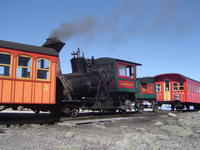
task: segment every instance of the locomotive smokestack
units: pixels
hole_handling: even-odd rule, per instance
[[[44,47],[53,48],[54,49],[59,53],[63,47],[64,47],[65,43],[61,41],[56,38],[48,38],[44,44],[41,46]]]
[[[55,50],[59,53],[63,47],[64,47],[65,43],[61,41],[56,38],[48,38],[44,44],[43,43],[42,47],[46,47],[51,48]],[[60,59],[57,64],[57,76],[61,76],[62,72],[61,71],[60,63]]]

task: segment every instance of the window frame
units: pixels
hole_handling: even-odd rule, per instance
[[[184,91],[185,89],[184,85],[185,86],[185,83],[183,82],[175,82],[173,83],[173,91]],[[177,84],[176,87],[174,84]],[[177,88],[177,90],[174,89],[175,88]],[[183,85],[181,85],[182,83]],[[181,89],[182,88],[184,89]]]
[[[189,81],[188,84],[188,91],[191,92],[191,85]]]
[[[173,91],[178,91],[179,89],[179,83],[178,82],[174,82],[173,85]],[[176,90],[174,89],[177,88]],[[177,85],[174,85],[175,84]]]
[[[155,84],[156,88],[155,86],[156,92],[161,92],[162,90],[161,84],[159,84],[161,83]]]
[[[179,91],[184,91],[185,90],[185,86],[184,88],[185,85],[184,82],[180,82],[179,83]],[[182,83],[183,85],[180,84]],[[184,89],[181,89],[182,88]]]
[[[171,84],[169,79],[165,79],[164,82],[164,91],[166,92],[170,92],[171,88],[170,84]]]
[[[118,77],[121,78],[133,80],[136,79],[136,68],[135,70],[136,66],[132,64],[120,63],[118,63],[117,65],[117,69]],[[121,66],[125,68],[125,75],[121,75],[120,72],[120,68]],[[132,69],[128,71],[133,71],[128,73],[127,72],[127,68],[128,68]],[[132,75],[131,76],[127,76],[128,74]],[[129,73],[134,73],[132,74]]]
[[[0,77],[7,78],[11,78],[12,76],[12,65],[13,55],[11,53],[5,52],[0,52],[0,54],[3,54],[10,55],[10,64],[9,65],[7,64],[2,64],[0,63],[1,66],[9,66],[9,76],[1,75],[0,76]]]
[[[36,59],[36,80],[41,81],[50,81],[50,77],[51,73],[50,70],[51,72],[51,60],[47,58],[41,57],[40,57]],[[43,68],[38,68],[38,59],[47,60],[49,63],[49,69]],[[48,71],[48,78],[46,79],[39,79],[38,76],[38,70],[43,70]]]
[[[31,56],[22,54],[23,55],[18,55],[17,57],[17,61],[16,74],[16,78],[19,79],[28,79],[26,80],[31,79],[32,79],[33,74],[32,76],[32,74],[33,70],[32,72],[33,58]],[[18,68],[23,68],[30,69],[30,77],[19,77],[17,76],[18,70]],[[18,65],[19,61],[19,57],[21,57],[19,56],[24,57],[30,58],[30,67],[24,66],[20,66]]]

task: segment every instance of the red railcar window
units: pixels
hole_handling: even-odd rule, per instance
[[[170,89],[169,80],[165,80],[164,83],[165,81],[165,91],[169,91]]]
[[[184,83],[180,82],[182,83],[176,83],[178,82],[174,83],[173,84],[173,90],[175,91],[179,91],[177,90],[183,91],[184,89]]]
[[[176,91],[178,90],[178,83],[173,83],[173,90]]]
[[[159,92],[161,91],[161,85],[160,84],[156,84],[156,91]]]
[[[188,83],[188,91],[191,91],[191,85],[192,84]]]
[[[197,84],[195,87],[195,91],[197,94],[199,90]]]
[[[200,86],[199,89],[198,93],[200,94]]]

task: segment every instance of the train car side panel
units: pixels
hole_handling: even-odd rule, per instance
[[[56,80],[56,65],[59,59],[55,56],[51,56],[42,54],[38,54],[24,51],[17,50],[4,48],[0,48],[1,59],[0,66],[0,103],[5,104],[55,104]],[[7,56],[10,55],[10,58]]]
[[[156,100],[158,101],[162,101],[163,99],[163,93],[161,92],[163,92],[162,88],[163,90],[163,86],[162,82],[155,82],[156,90]]]
[[[171,81],[171,89],[172,87],[171,92],[171,100],[175,101],[173,100],[178,100],[182,102],[185,102],[186,100],[186,93],[187,95],[186,90],[186,88],[187,82],[180,82],[180,83],[175,81]]]
[[[55,102],[56,92],[56,65],[58,65],[54,62],[52,62],[51,69],[51,84],[48,89],[50,98],[49,101],[49,103],[53,104],[57,103]]]
[[[4,103],[10,103],[12,99],[12,81],[10,80],[5,80],[7,79],[3,80],[2,81],[1,88],[2,86],[1,90],[2,88],[1,102]]]
[[[15,88],[13,96],[14,94],[14,101],[12,102],[17,103],[23,103],[24,97],[23,99],[24,91],[24,82],[22,81],[15,81],[15,87],[14,85]],[[28,94],[30,94],[29,92]]]
[[[190,79],[187,79],[188,85],[187,83],[188,89],[187,94],[188,92],[187,97],[187,102],[198,103],[200,103],[200,83]]]
[[[42,103],[42,98],[43,90],[42,83],[38,83],[38,82],[34,84],[35,86],[35,91],[34,96],[35,94],[33,103],[39,104]]]
[[[32,82],[24,82],[23,98],[23,102],[25,103],[29,103],[32,102],[32,90],[33,86],[32,88],[33,84]]]
[[[154,83],[153,78],[147,77],[143,77],[145,78],[138,78],[137,81],[137,88],[138,90],[136,95],[137,99],[150,100],[156,100],[156,96],[155,87]]]

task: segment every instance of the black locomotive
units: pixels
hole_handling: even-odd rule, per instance
[[[141,64],[123,60],[106,57],[96,59],[95,60],[93,56],[91,59],[86,59],[83,54],[82,57],[78,48],[78,51],[72,53],[73,57],[71,60],[72,73],[68,74],[63,74],[59,73],[57,77],[57,109],[55,110],[60,110],[66,114],[70,113],[73,115],[77,115],[80,108],[83,110],[85,109],[89,110],[102,111],[123,111],[130,110],[133,108],[137,111],[142,111],[144,108],[143,101],[150,101],[154,110],[157,110],[155,99],[155,88],[153,82],[153,78],[136,78],[136,67],[141,65]],[[50,44],[49,45],[60,51],[61,46],[63,43],[56,40],[56,44],[57,46]],[[43,46],[48,46],[48,44],[44,44]],[[49,39],[48,42],[52,40]]]

